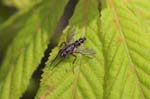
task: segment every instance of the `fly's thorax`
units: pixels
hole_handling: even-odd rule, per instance
[[[82,42],[83,44],[86,39],[84,36],[83,38],[81,38],[73,43],[66,46],[64,48],[60,50],[59,55],[62,57],[66,57],[68,55],[73,53],[74,51],[75,53],[76,48],[82,44]]]
[[[68,55],[73,53],[75,47],[74,44],[71,44],[67,46],[61,50],[60,55],[60,56],[64,57]]]

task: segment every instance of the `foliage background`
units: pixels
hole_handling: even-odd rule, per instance
[[[0,3],[0,73],[0,99],[78,99],[150,99],[150,42],[150,28],[149,30],[150,22],[150,16],[149,11],[150,9],[149,0],[76,0],[2,0]],[[51,62],[56,56],[60,48],[56,45],[66,40],[67,34],[72,27],[75,27],[76,36],[76,40],[84,35],[87,39],[84,46],[94,49],[97,53],[91,58],[86,57],[83,55],[77,54],[77,61],[72,65],[73,56],[69,56],[53,70],[50,69],[52,66]],[[74,67],[74,72],[72,72],[72,67]]]

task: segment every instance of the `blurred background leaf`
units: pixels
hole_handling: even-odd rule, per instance
[[[41,2],[43,0],[2,0],[3,3],[8,6],[14,7],[20,10],[30,9],[30,7],[31,7],[37,3]]]
[[[0,16],[0,24],[1,24],[6,20],[13,14],[17,11],[17,9],[10,7],[8,7],[1,3],[1,0],[0,2],[0,13],[1,11]]]
[[[29,10],[24,12],[20,12],[21,14],[13,16],[11,20],[10,18],[4,25],[1,29],[2,32],[0,32],[1,38],[4,38],[2,42],[6,42],[7,46],[6,44],[4,50],[3,48],[3,44],[1,44],[2,51],[3,53],[5,48],[6,52],[6,53],[1,66],[0,71],[0,98],[7,99],[16,99],[20,98],[25,91],[33,73],[41,62],[41,58],[44,56],[44,52],[46,49],[52,34],[55,30],[58,22],[60,18],[63,13],[65,5],[67,4],[67,0],[61,0],[59,5],[58,5],[56,0],[43,0],[43,1],[39,3],[33,7]],[[14,33],[14,35],[12,34],[11,33],[8,27],[10,27],[11,27]],[[10,26],[14,25],[13,24],[18,25],[20,26],[12,27]],[[55,10],[55,13],[52,12]],[[14,37],[10,36],[13,35]],[[19,22],[20,24],[17,23]]]

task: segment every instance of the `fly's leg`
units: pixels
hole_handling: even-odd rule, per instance
[[[59,46],[61,49],[62,46],[66,46],[68,44],[66,42],[62,42]]]
[[[77,58],[77,56],[73,54],[71,55],[74,56],[73,64],[74,64]]]
[[[74,56],[73,65],[72,70],[74,74],[74,64],[77,58],[77,56],[73,54],[70,55]]]

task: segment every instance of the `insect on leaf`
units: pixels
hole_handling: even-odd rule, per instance
[[[102,97],[102,88],[103,70],[103,58],[98,58],[98,56],[102,56],[101,50],[101,44],[96,33],[93,31],[97,29],[96,28],[92,29],[88,28],[87,27],[87,31],[85,37],[88,39],[82,44],[88,48],[89,48],[85,54],[89,54],[89,50],[93,49],[92,52],[93,54],[93,50],[96,51],[96,55],[91,58],[90,58],[80,53],[76,53],[77,59],[73,65],[74,56],[70,55],[67,57],[52,70],[49,68],[54,65],[51,64],[51,60],[53,60],[57,54],[59,50],[59,48],[55,48],[51,54],[51,56],[46,66],[48,66],[44,69],[44,73],[42,76],[42,80],[40,85],[40,89],[39,89],[37,94],[36,99],[40,98],[43,99],[50,99],[48,98],[55,99],[59,98],[64,99],[70,99],[71,97],[83,99],[86,97],[89,97],[89,99],[95,99],[95,97],[99,97],[98,98]],[[75,36],[80,37],[81,37],[82,34],[81,33],[82,29],[80,29],[76,28],[77,35]],[[91,27],[94,26],[95,23],[96,25],[96,20],[94,20],[91,26]],[[94,33],[91,37],[90,32],[92,32]],[[96,41],[93,41],[92,38],[95,38]],[[62,39],[61,42],[62,42],[66,39]],[[83,52],[84,52],[84,49],[81,48]],[[65,33],[64,36],[66,36]],[[93,42],[90,41],[92,40]],[[93,93],[94,91],[94,95]]]

